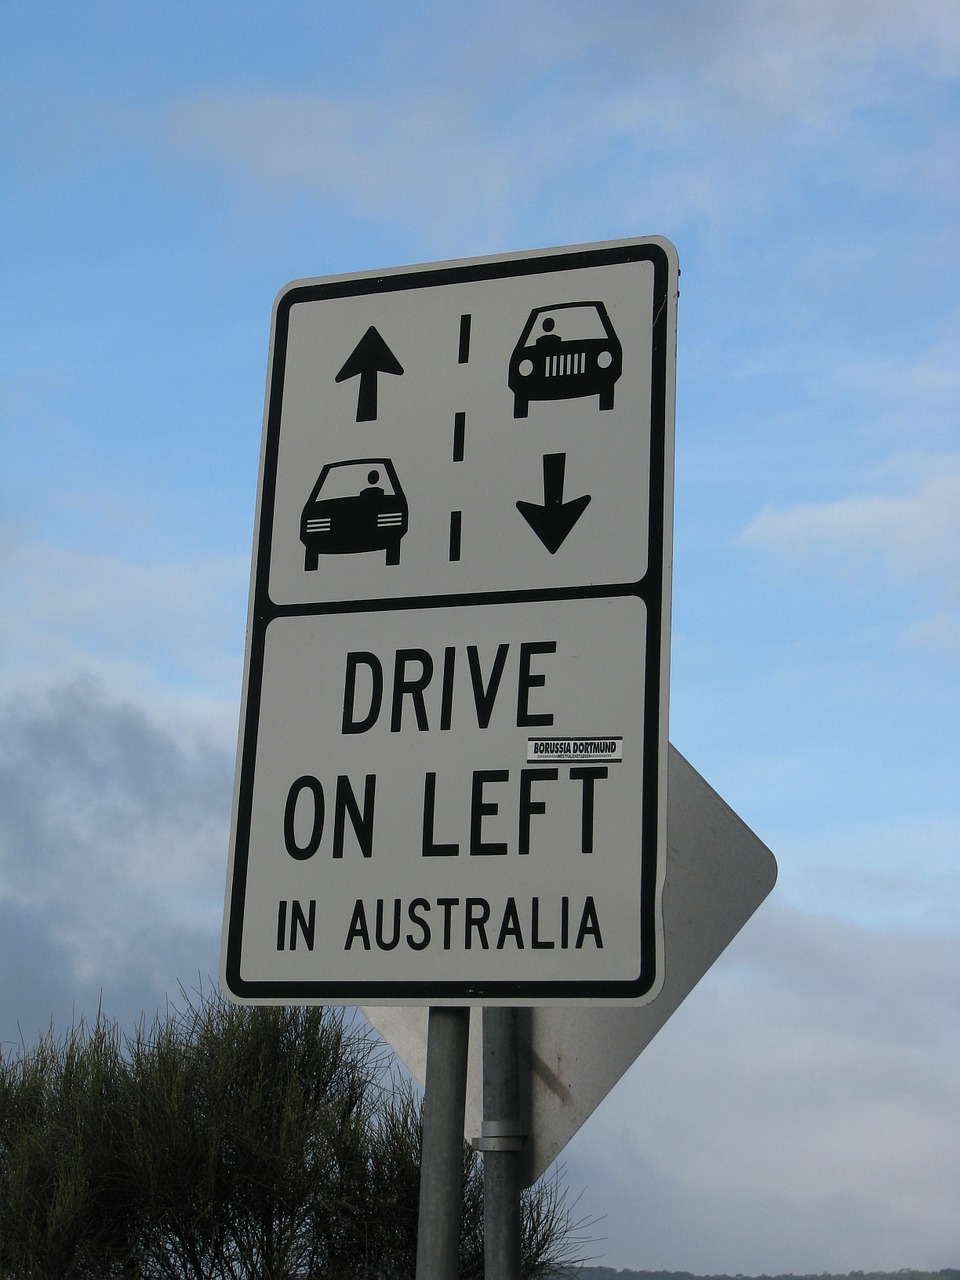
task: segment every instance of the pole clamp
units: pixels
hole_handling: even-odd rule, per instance
[[[482,1152],[516,1152],[520,1151],[527,1136],[526,1129],[519,1120],[484,1120],[481,1126],[481,1137],[472,1139],[472,1148]]]

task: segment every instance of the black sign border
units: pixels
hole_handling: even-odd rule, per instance
[[[223,975],[228,991],[242,1002],[371,1004],[376,1002],[497,1004],[510,1000],[562,1002],[640,1002],[658,984],[658,883],[660,818],[659,751],[665,575],[666,495],[673,474],[667,474],[667,417],[671,364],[671,260],[664,246],[652,240],[410,268],[395,272],[317,281],[289,287],[277,301],[264,445],[244,717],[236,803],[236,830]],[[279,617],[578,599],[603,599],[638,595],[647,606],[642,787],[640,904],[641,948],[639,976],[629,980],[399,981],[246,980],[240,975],[254,775],[257,752],[266,633],[270,622]],[[648,261],[653,267],[648,553],[647,572],[637,581],[617,584],[387,598],[277,606],[268,594],[288,332],[293,306],[333,299]]]

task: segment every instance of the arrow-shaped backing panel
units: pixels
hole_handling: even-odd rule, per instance
[[[655,1001],[642,1007],[551,1007],[526,1010],[526,1050],[531,1066],[530,1132],[527,1171],[529,1184],[538,1179],[720,955],[773,888],[778,870],[773,854],[671,744],[670,748],[666,880],[663,897],[664,949],[664,986]],[[418,1080],[425,1079],[427,1008],[377,1007],[362,1010]],[[465,1136],[469,1140],[480,1134],[482,1117],[482,1069],[480,1009],[473,1009],[471,1021]]]

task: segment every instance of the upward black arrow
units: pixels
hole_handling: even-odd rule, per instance
[[[562,453],[543,455],[543,477],[544,501],[542,505],[518,500],[516,506],[550,553],[555,554],[591,500],[590,494],[563,503],[563,493],[566,455]]]
[[[371,421],[377,418],[378,373],[402,375],[404,371],[398,360],[376,328],[372,325],[365,333],[336,376],[337,383],[359,375],[358,399],[356,421]]]

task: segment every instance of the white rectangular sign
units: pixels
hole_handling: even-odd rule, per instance
[[[662,983],[660,905],[664,852],[677,262],[672,245],[651,238],[296,282],[280,293],[274,314],[223,955],[224,984],[236,999],[255,1002],[537,1003],[649,1001]]]

